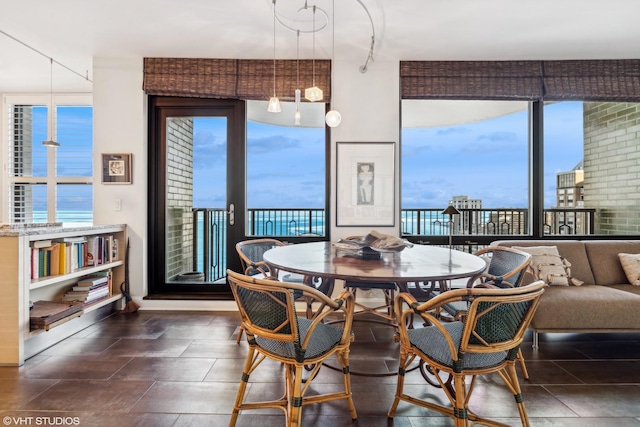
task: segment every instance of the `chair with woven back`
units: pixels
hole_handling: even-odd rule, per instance
[[[244,274],[266,279],[273,278],[279,280],[296,283],[303,283],[319,290],[327,295],[332,295],[334,280],[315,278],[287,272],[279,271],[272,267],[263,260],[263,256],[265,252],[276,247],[284,246],[287,244],[277,239],[269,238],[261,238],[242,241],[237,243],[235,247],[240,259]],[[310,316],[312,312],[311,301],[307,299],[307,314]],[[241,326],[237,336],[238,344],[242,338],[243,330]],[[305,299],[304,295],[297,293],[298,299]]]
[[[357,416],[352,397],[349,368],[349,351],[353,336],[351,328],[353,317],[353,295],[346,290],[333,300],[316,289],[302,284],[281,282],[253,277],[227,270],[228,279],[241,316],[241,321],[247,337],[248,351],[229,426],[235,426],[240,411],[267,408],[277,408],[285,412],[286,426],[301,426],[302,409],[305,405],[342,399],[346,400],[350,416],[355,420]],[[284,364],[284,396],[273,401],[245,402],[245,394],[251,375],[266,358]],[[343,380],[343,391],[323,393],[315,391],[311,386],[323,362],[332,356],[336,357],[342,368]],[[311,319],[297,314],[295,303],[298,292],[317,302],[318,308]],[[335,324],[325,320],[341,320]],[[302,376],[312,366],[308,375]]]
[[[277,278],[278,272],[273,270],[262,258],[265,252],[276,247],[286,245],[280,240],[269,238],[262,238],[260,239],[255,239],[238,242],[235,247],[240,259],[244,274],[251,276],[260,276],[264,278],[271,276]]]
[[[488,284],[484,287],[476,287],[457,289],[444,292],[423,303],[419,303],[411,294],[403,292],[396,297],[394,307],[398,316],[400,351],[398,379],[395,397],[388,413],[389,419],[394,417],[400,401],[411,403],[443,414],[453,419],[457,427],[476,425],[507,426],[501,423],[483,418],[468,408],[477,376],[497,372],[515,398],[523,427],[529,425],[528,419],[515,367],[518,350],[537,307],[545,285],[544,281],[537,281],[529,285],[512,288],[501,288]],[[451,406],[442,405],[438,399],[430,400],[427,393],[421,392],[420,396],[407,394],[404,389],[405,375],[416,359],[426,364],[435,375]],[[435,312],[444,305],[459,301],[466,303],[468,308],[463,320],[442,321]],[[453,384],[442,378],[447,375],[453,378]],[[412,321],[416,315],[420,317],[419,322]]]
[[[528,253],[508,247],[494,246],[489,246],[476,251],[475,255],[482,257],[487,262],[487,266],[486,270],[478,275],[471,277],[466,284],[467,288],[478,286],[482,286],[489,281],[492,285],[500,287],[517,287],[521,285],[525,272],[530,265],[532,256]],[[457,319],[466,312],[467,307],[465,303],[461,302],[445,304],[442,309],[454,319]]]
[[[467,283],[467,288],[476,287],[481,287],[487,284],[503,288],[519,287],[522,283],[526,271],[530,265],[532,257],[529,253],[508,247],[494,246],[489,246],[479,250],[474,254],[484,258],[487,262],[487,268],[484,272],[469,279]],[[468,303],[463,301],[455,301],[443,305],[441,313],[449,316],[454,320],[459,320],[466,315],[468,308]],[[528,371],[521,351],[518,351],[518,360],[525,379],[529,379]]]

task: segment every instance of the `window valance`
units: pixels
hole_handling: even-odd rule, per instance
[[[183,58],[144,58],[144,75],[143,88],[146,93],[152,95],[211,98],[220,98],[254,100],[268,100],[273,94],[273,60],[263,60]],[[281,100],[293,100],[297,79],[297,60],[276,60],[276,93]],[[329,100],[331,95],[331,60],[315,60],[315,84],[323,90],[325,100]],[[314,65],[312,60],[299,60],[299,88],[304,92],[305,88],[313,85],[313,77]]]
[[[634,59],[625,60],[577,60],[555,61],[401,61],[400,66],[401,94],[402,99],[485,99],[508,100],[599,100],[640,101],[640,60]]]

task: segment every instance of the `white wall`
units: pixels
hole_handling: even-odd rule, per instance
[[[127,233],[130,243],[129,259],[131,292],[137,302],[147,293],[147,258],[146,253],[147,237],[147,208],[146,204],[147,182],[147,99],[142,89],[143,71],[142,59],[102,58],[94,58],[93,82],[94,130],[94,197],[94,225],[127,223]],[[102,161],[100,156],[104,153],[132,153],[132,185],[101,184]],[[121,210],[114,210],[116,201],[120,201]]]
[[[131,291],[135,301],[144,309],[211,310],[237,309],[233,301],[190,301],[142,300],[147,292],[147,227],[147,99],[142,90],[142,59],[94,58],[94,120],[95,170],[100,171],[101,153],[123,152],[133,154],[133,185],[103,185],[98,173],[94,182],[94,216],[96,224],[127,223],[130,242],[130,279]],[[335,152],[336,142],[395,142],[396,227],[375,227],[379,231],[396,235],[399,231],[399,193],[398,158],[400,121],[399,112],[399,63],[395,61],[386,62],[380,61],[370,64],[366,73],[359,72],[361,62],[337,60],[334,64],[334,102],[331,106],[342,114],[342,124],[332,130],[331,179],[331,234],[333,240],[355,234],[366,234],[371,227],[335,227]],[[120,211],[113,210],[116,198],[120,200],[122,207]]]
[[[365,74],[358,71],[363,62],[334,60],[333,99],[331,108],[339,111],[342,116],[341,125],[331,130],[331,235],[332,241],[352,235],[366,234],[372,227],[336,227],[335,213],[336,209],[336,142],[395,142],[395,165],[394,169],[396,186],[395,197],[396,216],[395,227],[374,227],[378,231],[397,236],[399,232],[399,182],[398,167],[400,126],[399,107],[399,61],[376,62],[370,65]]]

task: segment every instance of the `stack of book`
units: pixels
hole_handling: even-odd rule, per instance
[[[89,304],[108,297],[110,292],[109,280],[109,276],[91,276],[82,279],[74,285],[72,289],[65,293],[62,300],[63,302],[74,301],[79,301],[85,304]]]

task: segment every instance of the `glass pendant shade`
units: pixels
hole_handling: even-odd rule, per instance
[[[301,118],[300,107],[301,93],[300,89],[296,89],[295,92],[295,106],[296,108],[294,116],[294,124],[299,127]]]
[[[60,143],[56,141],[52,140],[44,140],[46,141],[42,141],[42,145],[48,147],[54,147],[52,148],[60,147]]]
[[[270,98],[268,105],[268,112],[277,113],[281,112],[281,108],[279,98],[275,96],[274,96]]]
[[[306,88],[305,91],[305,98],[311,102],[320,101],[323,99],[323,91],[319,88],[316,86],[312,86],[314,87]]]
[[[326,114],[325,118],[326,124],[330,127],[336,127],[340,125],[341,121],[341,114],[336,110],[331,110]]]

